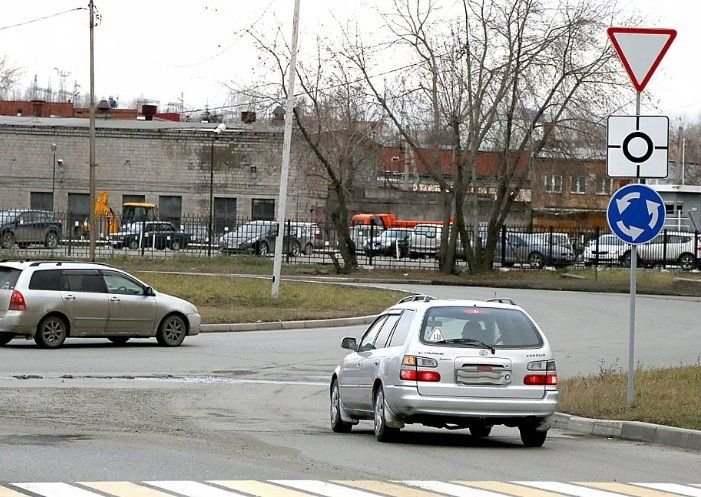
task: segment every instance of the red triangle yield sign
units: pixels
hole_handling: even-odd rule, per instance
[[[634,28],[611,27],[607,29],[608,35],[637,91],[642,92],[675,38],[677,33],[674,29]]]

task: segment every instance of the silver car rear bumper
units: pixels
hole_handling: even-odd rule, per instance
[[[559,391],[546,391],[544,397],[537,399],[462,397],[451,397],[423,396],[418,394],[416,387],[411,386],[385,385],[384,390],[387,405],[396,418],[410,418],[416,416],[433,416],[449,418],[483,418],[488,417],[501,418],[524,417],[548,417],[556,411],[559,399]]]

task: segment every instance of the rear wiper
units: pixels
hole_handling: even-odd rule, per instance
[[[495,348],[479,340],[471,338],[456,338],[452,339],[446,339],[433,342],[431,343],[440,344],[458,344],[475,345],[479,345],[490,350],[493,355],[495,354]]]

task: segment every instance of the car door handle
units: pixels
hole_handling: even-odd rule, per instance
[[[378,366],[380,362],[379,360],[377,361],[375,361],[374,364],[376,366]]]
[[[75,300],[76,297],[73,295],[67,295],[63,298],[65,298],[65,300]]]
[[[362,361],[358,361],[356,365],[358,366],[356,367],[360,367],[362,363]]]
[[[118,297],[114,296],[110,298],[110,301],[114,302],[118,302],[121,300]]]

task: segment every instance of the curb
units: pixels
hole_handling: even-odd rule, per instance
[[[268,322],[246,323],[202,324],[200,328],[200,333],[244,332],[251,331],[261,331],[280,330],[303,329],[350,326],[370,324],[374,321],[377,315],[366,316],[313,320],[285,321]]]
[[[617,438],[626,440],[651,443],[692,450],[701,450],[701,431],[686,429],[635,421],[601,420],[581,417],[557,412],[551,418],[553,428],[564,430],[587,435]]]

